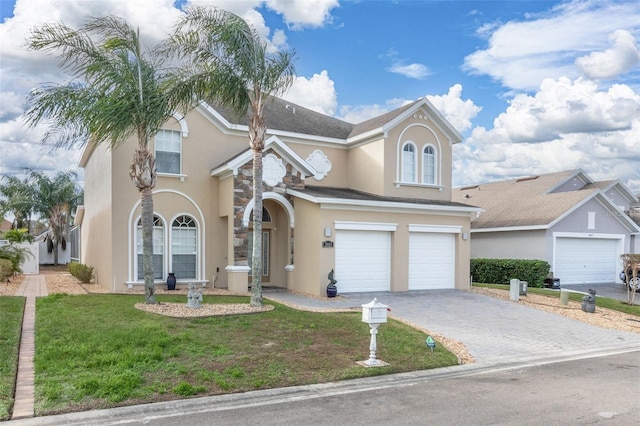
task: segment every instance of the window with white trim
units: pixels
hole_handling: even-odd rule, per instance
[[[195,220],[189,216],[183,215],[176,218],[172,223],[171,238],[172,263],[170,272],[174,273],[177,279],[196,279],[197,257],[197,229]]]
[[[416,183],[416,168],[417,164],[416,157],[416,148],[414,144],[410,142],[408,142],[403,145],[402,150],[401,176],[402,182],[411,183]]]
[[[423,170],[422,183],[427,184],[436,184],[436,153],[435,148],[431,145],[426,145],[423,151]]]
[[[153,264],[154,280],[163,280],[164,264],[164,223],[159,217],[154,215],[153,222],[153,232],[152,236],[153,240]],[[143,253],[142,218],[140,218],[137,225],[136,232],[136,250],[137,254],[136,258],[137,262],[137,280],[144,280]]]
[[[181,132],[177,131],[161,129],[156,135],[155,140],[155,145],[156,167],[158,173],[177,174],[181,174],[181,155],[182,139]]]

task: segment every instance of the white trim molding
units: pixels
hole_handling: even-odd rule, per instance
[[[336,230],[354,230],[377,231],[396,231],[398,224],[396,223],[389,223],[367,222],[340,221],[339,221],[335,221],[334,226]]]
[[[447,233],[460,234],[462,231],[462,226],[444,225],[434,225],[412,224],[408,224],[408,232],[429,233]]]

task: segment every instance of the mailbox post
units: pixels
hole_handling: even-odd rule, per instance
[[[375,297],[371,303],[361,305],[363,309],[362,316],[362,321],[369,324],[371,337],[370,338],[370,352],[369,359],[362,362],[363,366],[370,367],[388,366],[389,364],[383,361],[376,359],[376,348],[377,350],[376,339],[379,325],[387,322],[387,312],[388,306],[379,303]]]

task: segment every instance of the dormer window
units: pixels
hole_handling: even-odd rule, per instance
[[[431,185],[436,184],[436,153],[435,148],[431,145],[427,145],[423,151],[423,170],[422,183]]]
[[[402,182],[409,183],[415,183],[416,181],[417,158],[416,157],[416,148],[414,144],[410,142],[406,142],[402,149],[402,175]]]

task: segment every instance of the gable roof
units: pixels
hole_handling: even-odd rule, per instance
[[[582,170],[571,170],[561,172],[520,178],[453,189],[452,200],[462,202],[480,207],[485,210],[476,221],[472,222],[472,230],[508,228],[531,229],[546,229],[563,219],[573,211],[591,199],[595,199],[611,211],[617,211],[617,208],[602,190],[614,186],[610,181],[599,183],[593,182]],[[637,232],[637,227],[626,214],[614,215],[630,231]],[[555,191],[576,177],[584,184],[574,190]]]
[[[284,132],[340,140],[349,143],[359,141],[369,136],[387,132],[400,122],[420,110],[426,115],[449,136],[452,143],[462,142],[462,136],[444,117],[426,97],[381,115],[357,124],[353,124],[306,108],[280,98],[270,96],[265,103],[264,111],[268,133],[275,134]],[[207,112],[220,120],[228,129],[243,130],[248,127],[251,111],[240,116],[231,109],[223,105],[215,99],[210,99],[200,104]]]
[[[314,168],[286,145],[277,136],[272,136],[266,140],[263,152],[266,154],[271,148],[280,155],[286,158],[289,163],[304,176],[313,176],[316,172]],[[253,160],[253,152],[249,147],[247,149],[218,166],[214,167],[211,172],[211,176],[215,176],[224,177],[232,174],[237,175],[239,168],[245,164]]]

